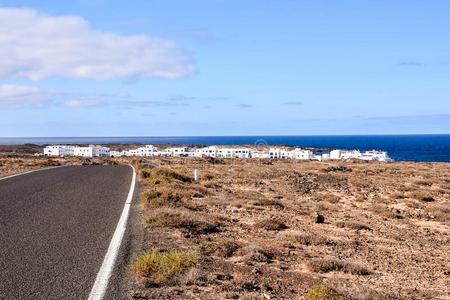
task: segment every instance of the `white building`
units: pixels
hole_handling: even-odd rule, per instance
[[[154,154],[158,151],[157,147],[156,147],[152,145],[146,145],[143,147],[139,147],[136,149],[128,151],[130,152],[130,156],[134,156],[151,157],[156,155]]]
[[[330,154],[328,153],[322,153],[322,161],[330,160]]]
[[[385,162],[391,161],[392,160],[388,157],[387,152],[372,150],[370,151],[366,151],[362,154],[361,159],[364,160],[382,161]]]
[[[298,148],[296,148],[291,152],[293,160],[294,159],[305,160],[309,160],[314,159],[314,155],[312,151],[310,150],[306,150]]]
[[[273,159],[277,159],[281,157],[281,153],[280,155],[281,149],[275,148],[270,148],[269,151],[269,158]]]
[[[361,154],[359,150],[350,150],[352,151],[346,150],[333,150],[330,152],[330,156],[329,158],[334,160],[351,159],[360,159],[362,155]]]
[[[78,146],[74,148],[74,156],[83,157],[94,157],[95,155],[95,147],[91,146],[82,147]]]
[[[269,151],[256,150],[252,150],[251,153],[251,157],[253,158],[257,158],[261,159],[268,158],[270,157],[269,152]]]
[[[292,150],[277,148],[271,148],[269,151],[269,158],[276,159],[291,159],[293,155],[293,151]]]
[[[89,146],[94,148],[94,156],[97,157],[110,157],[110,148],[98,145],[91,145]]]
[[[165,149],[166,152],[170,153],[170,156],[177,157],[187,157],[189,153],[189,149],[186,147],[175,147],[171,148]]]
[[[245,148],[219,148],[217,152],[217,157],[222,158],[250,158],[251,156],[251,152],[249,149]]]
[[[73,156],[74,154],[74,146],[64,145],[49,145],[51,146],[46,146],[44,149],[44,155],[47,156],[55,156],[60,157],[69,156]]]
[[[123,151],[117,151],[111,150],[110,153],[110,157],[120,157],[124,155],[121,155],[121,152]]]
[[[161,150],[156,152],[155,151],[154,156],[158,156],[167,157],[172,156],[172,152],[165,150]]]
[[[217,157],[218,149],[218,147],[216,146],[211,146],[207,147],[201,148],[195,150],[196,154],[196,156],[200,157],[205,156],[213,157]]]

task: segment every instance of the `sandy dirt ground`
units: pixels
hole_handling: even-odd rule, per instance
[[[138,215],[138,232],[133,233],[135,247],[131,251],[124,284],[128,299],[410,299],[450,299],[450,165],[445,163],[371,163],[354,161],[340,162],[314,162],[237,159],[233,160],[177,158],[135,159],[113,159],[46,158],[27,155],[2,155],[0,159],[0,177],[39,168],[64,165],[132,163],[137,167],[143,192]],[[145,275],[139,274],[133,268],[134,261],[142,254],[149,251],[167,253],[175,251],[187,251],[196,255],[195,263],[179,273],[173,272],[163,281],[157,281],[151,272]],[[193,180],[194,169],[199,169],[201,176],[198,182]]]
[[[303,162],[297,161],[190,159],[160,159],[142,160],[137,164],[145,191],[141,200],[141,247],[131,254],[129,299],[407,299],[450,299],[450,165],[443,163],[372,163],[352,161],[344,162]],[[161,283],[150,273],[146,275],[132,273],[132,262],[141,254],[151,250],[163,253],[173,251],[194,251],[198,257],[195,265]],[[201,179],[196,183],[192,178],[194,169],[200,169]]]

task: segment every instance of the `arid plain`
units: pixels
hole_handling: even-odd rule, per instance
[[[450,299],[450,169],[447,163],[367,163],[355,161],[335,162],[309,162],[237,159],[175,158],[98,160],[32,158],[16,156],[0,158],[0,176],[31,169],[65,164],[120,163],[134,163],[139,173],[141,199],[138,207],[137,247],[128,254],[125,278],[127,295],[131,299],[344,299]],[[200,181],[194,181],[193,175],[194,169],[200,169]]]

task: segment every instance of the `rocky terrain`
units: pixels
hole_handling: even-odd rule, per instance
[[[134,240],[124,269],[126,297],[130,299],[394,299],[450,299],[450,164],[440,163],[371,163],[356,161],[334,162],[315,162],[235,159],[177,158],[136,159],[126,158],[114,159],[46,158],[25,154],[4,152],[0,157],[0,177],[37,168],[62,165],[133,163],[138,169],[142,194],[133,222],[138,224],[132,234]],[[193,179],[194,169],[200,169],[200,181]]]
[[[160,158],[136,162],[144,188],[141,198],[139,248],[130,256],[129,269],[130,284],[128,294],[130,299],[408,299],[450,299],[450,167],[444,163],[369,163],[353,161],[341,162],[309,162],[291,161]],[[197,182],[193,180],[194,169],[200,169],[201,179]]]

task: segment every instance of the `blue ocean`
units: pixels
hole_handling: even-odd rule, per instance
[[[100,144],[128,144],[132,143],[151,144],[164,144],[187,145],[199,144],[204,145],[267,145],[271,146],[282,145],[308,147],[326,149],[358,149],[362,151],[369,150],[378,150],[387,151],[390,157],[397,161],[438,162],[450,162],[450,135],[357,135],[353,136],[208,136],[174,137],[55,137],[21,138],[0,138],[0,145],[16,145],[29,143],[41,145],[48,144],[87,144],[91,143]]]

